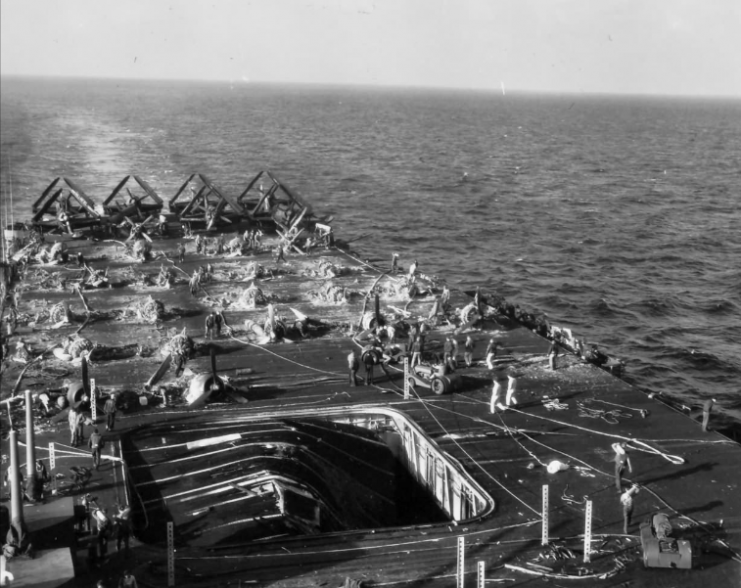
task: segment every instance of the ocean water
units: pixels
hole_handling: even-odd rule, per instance
[[[126,174],[135,173],[147,179],[164,199],[171,197],[191,172],[207,173],[225,192],[238,195],[257,172],[267,168],[313,203],[318,211],[335,214],[336,233],[368,258],[386,261],[397,251],[403,264],[418,258],[421,271],[442,276],[454,287],[495,289],[524,308],[547,315],[551,323],[567,327],[627,363],[626,379],[647,392],[660,392],[694,408],[708,396],[719,400],[718,413],[727,423],[741,424],[741,100],[565,95],[506,94],[491,92],[180,82],[2,78],[0,107],[2,210],[12,194],[14,218],[29,219],[31,202],[60,174],[75,179],[94,200],[102,201]]]

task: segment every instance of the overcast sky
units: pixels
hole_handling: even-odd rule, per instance
[[[741,0],[114,0],[1,0],[0,5],[0,72],[4,74],[186,79],[421,86],[549,91],[741,96]]]

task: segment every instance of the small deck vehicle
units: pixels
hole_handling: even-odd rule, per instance
[[[461,379],[459,375],[454,373],[446,373],[446,369],[444,364],[436,365],[418,364],[411,368],[408,378],[409,385],[413,388],[419,387],[431,389],[436,395],[440,395],[460,389],[461,385]]]
[[[692,546],[690,541],[671,537],[672,527],[667,514],[659,512],[640,524],[640,535],[643,551],[644,568],[669,568],[692,569]]]

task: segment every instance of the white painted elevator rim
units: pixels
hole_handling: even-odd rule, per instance
[[[331,420],[337,420],[341,418],[366,416],[371,417],[377,415],[393,422],[395,428],[402,436],[405,427],[416,434],[429,447],[439,461],[460,480],[465,482],[465,486],[486,506],[470,518],[459,519],[455,522],[476,521],[492,513],[495,507],[495,501],[459,462],[449,455],[436,444],[412,418],[402,412],[387,405],[364,404],[362,405],[296,409],[275,410],[256,413],[234,412],[223,418],[209,419],[210,424],[236,425],[240,423],[252,423],[269,420],[283,419],[324,418]]]

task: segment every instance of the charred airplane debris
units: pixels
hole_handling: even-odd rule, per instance
[[[104,230],[117,233],[124,232],[128,240],[149,239],[153,231],[165,236],[173,222],[192,229],[204,229],[208,231],[246,223],[278,232],[282,237],[284,248],[300,251],[296,244],[300,236],[304,239],[316,232],[318,242],[329,243],[333,238],[330,225],[331,217],[316,218],[313,214],[311,205],[269,171],[260,171],[238,197],[234,198],[222,190],[207,175],[200,173],[191,174],[167,203],[168,212],[163,211],[164,201],[150,184],[138,175],[126,175],[99,205],[71,178],[59,177],[52,181],[33,205],[32,227],[43,232],[65,233],[71,235],[84,230]]]
[[[180,188],[168,203],[170,211],[176,215],[181,223],[187,223],[194,227],[211,230],[224,225],[234,224],[249,218],[244,208],[234,199],[220,190],[207,176],[200,174],[193,174],[182,184]]]
[[[32,206],[33,215],[32,220],[33,225],[44,231],[53,231],[71,234],[78,230],[99,225],[103,216],[91,198],[72,180],[68,178],[57,177],[51,182]]]
[[[115,225],[119,224],[126,219],[136,222],[141,222],[149,216],[158,216],[163,209],[163,202],[157,193],[147,182],[137,175],[126,175],[102,203],[103,211],[109,222]],[[127,185],[132,178],[144,193],[138,195],[133,193]],[[123,199],[122,192],[125,188],[127,196]]]

